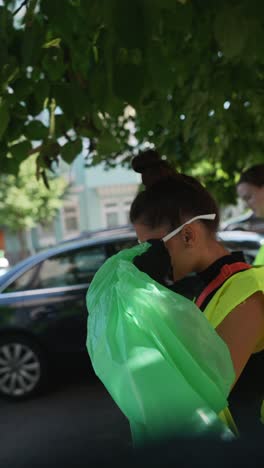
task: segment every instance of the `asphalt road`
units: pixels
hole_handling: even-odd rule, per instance
[[[0,399],[0,467],[7,468],[25,467],[56,466],[79,466],[81,462],[88,467],[91,460],[95,460],[98,454],[120,450],[125,450],[131,446],[128,422],[116,406],[100,382],[94,378],[88,380],[87,376],[77,375],[75,381],[70,382],[64,378],[44,395],[29,401],[17,403],[11,403]],[[84,456],[88,464],[84,463]]]
[[[263,466],[264,461],[262,432],[254,432],[231,443],[204,439],[200,440],[176,439],[161,447],[150,447],[140,451],[132,450],[129,427],[125,418],[116,406],[100,382],[93,376],[79,372],[70,378],[64,375],[58,376],[58,381],[53,384],[47,393],[34,399],[14,404],[0,399],[0,468],[78,468],[103,467],[146,468],[177,467],[196,468],[201,466],[205,468],[224,468]]]

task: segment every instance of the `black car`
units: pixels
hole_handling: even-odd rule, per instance
[[[218,236],[219,240],[223,242],[226,248],[232,251],[239,250],[243,251],[245,258],[248,263],[253,263],[254,260],[260,248],[264,243],[264,234],[253,232],[235,230],[233,231],[223,231],[219,232]]]
[[[137,243],[135,232],[131,228],[127,227],[123,229],[112,230],[81,237],[70,242],[61,243],[55,247],[28,258],[15,266],[0,278],[0,394],[16,399],[21,399],[38,391],[44,383],[53,364],[68,361],[71,357],[77,361],[81,353],[86,354],[85,344],[86,340],[87,316],[85,300],[87,289],[95,273],[107,258],[125,248],[129,248]],[[234,250],[241,250],[245,246],[248,254],[252,253],[250,260],[254,258],[257,244],[261,239],[254,238],[254,242],[248,245],[245,238],[246,232],[235,238],[222,240]],[[181,281],[177,291],[190,298],[195,295],[198,284],[194,275]],[[222,233],[225,238],[230,233]]]
[[[232,218],[223,223],[222,224],[222,229],[226,231],[236,231],[234,230],[243,231],[249,231],[258,233],[264,235],[264,219],[256,216],[254,213],[250,212],[247,213],[238,217]]]

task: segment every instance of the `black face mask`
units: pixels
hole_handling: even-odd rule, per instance
[[[170,257],[168,252],[162,240],[152,239],[146,241],[151,245],[148,250],[141,255],[135,257],[133,261],[134,265],[141,271],[149,275],[153,279],[163,285],[168,285],[168,279],[171,275],[171,266]]]

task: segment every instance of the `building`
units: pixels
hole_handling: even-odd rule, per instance
[[[85,160],[82,154],[75,159],[71,167],[62,161],[60,165],[60,171],[62,175],[70,183],[70,188],[64,200],[62,208],[53,222],[48,225],[43,226],[39,226],[26,233],[28,252],[29,254],[54,244],[63,240],[72,238],[83,232],[93,230],[127,224],[129,220],[129,211],[131,203],[135,196],[138,190],[140,182],[140,175],[129,169],[119,166],[113,169],[105,170],[103,164],[93,167],[85,167]],[[19,244],[17,236],[5,233],[5,248],[7,256],[13,264],[19,259]]]

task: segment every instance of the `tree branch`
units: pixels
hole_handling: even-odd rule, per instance
[[[36,147],[31,149],[28,153],[28,156],[30,156],[39,152],[43,149],[43,145],[40,145]]]
[[[29,0],[24,0],[18,8],[13,12],[13,16],[15,16],[25,5],[26,7]]]
[[[67,140],[68,142],[72,142],[72,140],[69,136],[66,131],[62,133],[64,134],[63,135]]]

